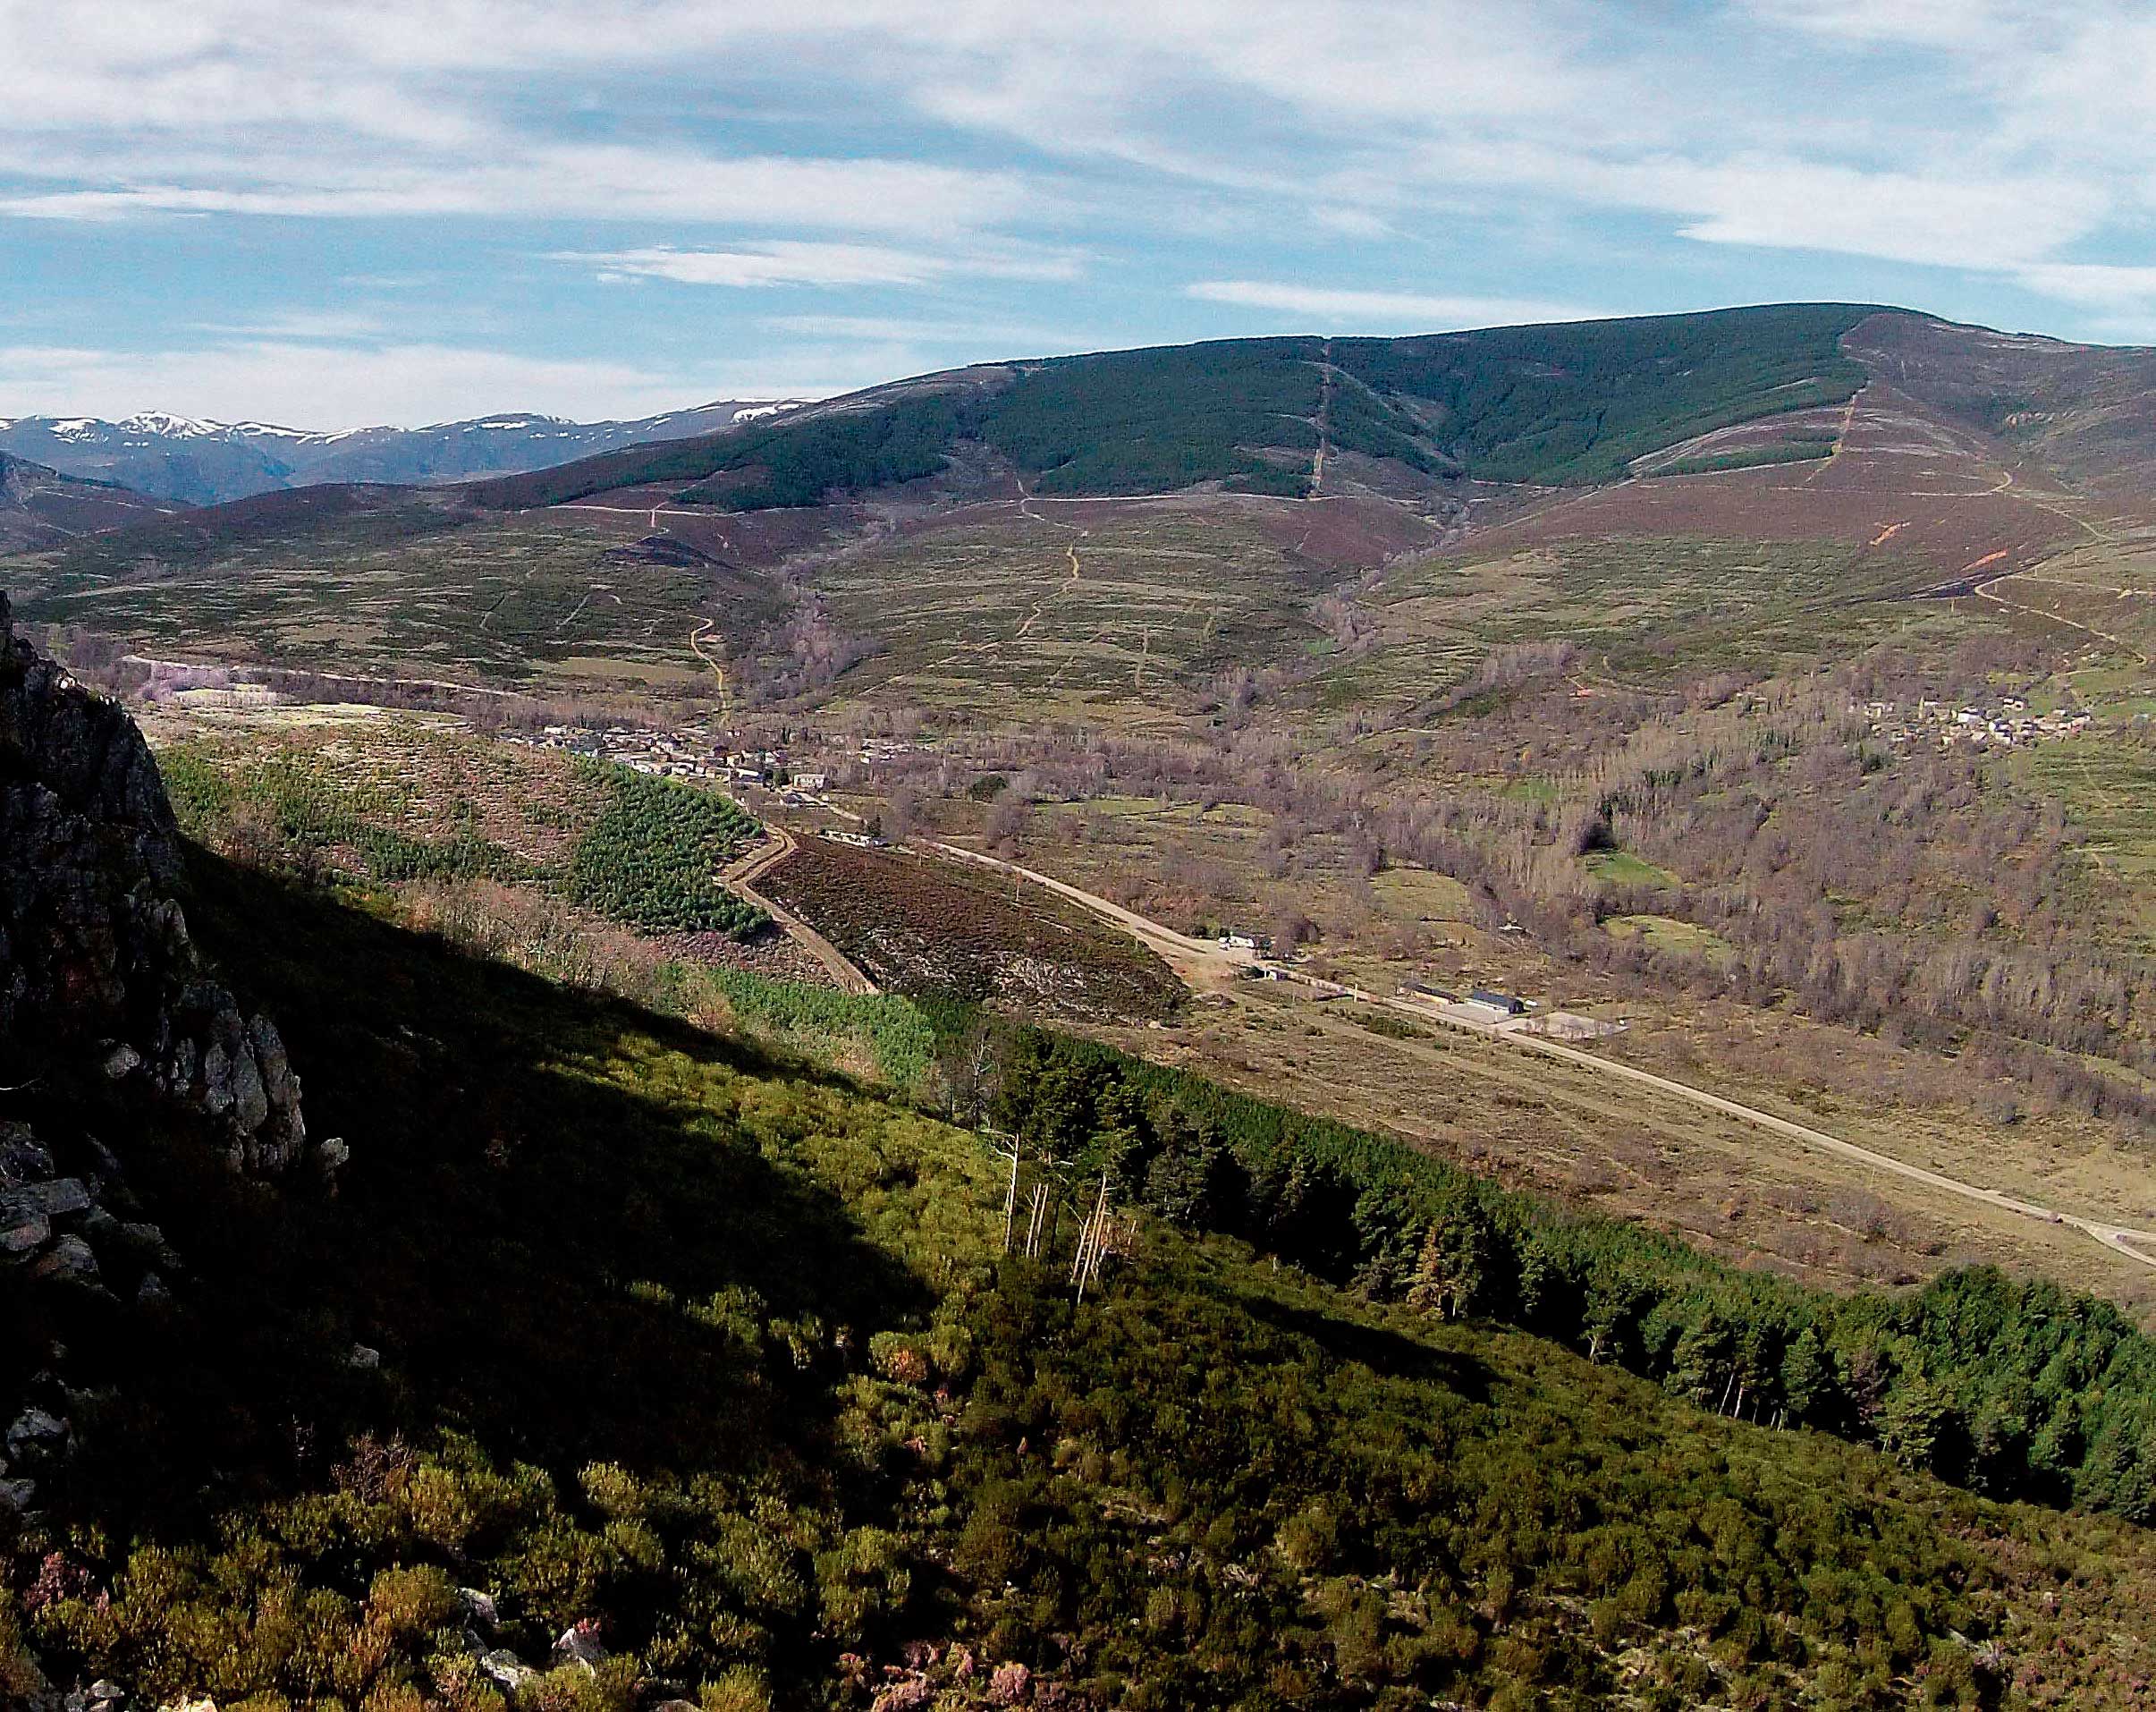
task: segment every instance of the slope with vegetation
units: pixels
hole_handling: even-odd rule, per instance
[[[1263,338],[1104,353],[956,372],[858,395],[741,432],[605,457],[473,487],[480,503],[511,509],[559,504],[618,488],[681,483],[674,501],[737,510],[807,505],[935,474],[969,442],[991,449],[1046,493],[1114,496],[1219,483],[1237,490],[1303,496],[1320,431],[1333,448],[1392,461],[1420,475],[1562,485],[1614,479],[1631,458],[1712,428],[1845,401],[1864,383],[1864,369],[1839,351],[1839,337],[1873,311],[1862,306],[1794,305],[1606,322],[1573,323],[1396,340]],[[1339,381],[1327,402],[1322,377],[1329,366]]]
[[[152,1189],[195,1276],[153,1324],[82,1304],[65,1328],[101,1384],[63,1493],[15,1541],[16,1628],[59,1677],[105,1675],[156,1699],[207,1691],[224,1704],[624,1708],[688,1691],[706,1705],[1387,1706],[1436,1697],[1490,1705],[2132,1704],[2150,1665],[2138,1591],[2156,1560],[2122,1525],[1967,1498],[1818,1433],[1772,1433],[1477,1318],[1450,1260],[1409,1265],[1405,1299],[1324,1284],[1354,1244],[1349,1159],[1401,1186],[1399,1156],[1044,1038],[1012,1042],[996,1112],[1070,1175],[1071,1206],[1038,1260],[1001,1257],[1002,1168],[974,1138],[875,1094],[623,1005],[517,975],[339,903],[211,863],[197,871],[206,937],[284,1018],[318,1120],[353,1140],[339,1199],[266,1208],[175,1155]],[[1077,1216],[1102,1164],[1133,1179],[1115,1262],[1080,1307],[1065,1282]],[[1726,1276],[1619,1231],[1579,1233],[1633,1268],[1729,1289]],[[1215,1235],[1235,1180],[1222,1152],[1260,1163],[1239,1216],[1261,1244]]]
[[[0,1684],[15,1699],[105,1679],[153,1704],[207,1692],[225,1708],[621,1712],[689,1695],[706,1708],[1159,1707],[2136,1705],[2156,1671],[2146,1515],[2156,1345],[2097,1303],[1977,1271],[1905,1299],[1838,1299],[1716,1264],[1669,1241],[1510,1193],[1390,1142],[1064,1037],[998,1023],[960,1004],[816,996],[649,957],[631,1000],[513,968],[538,953],[483,932],[488,879],[442,876],[419,929],[408,901],[326,869],[275,874],[191,852],[193,931],[282,1030],[318,1132],[341,1137],[339,1181],[271,1196],[168,1124],[131,1147],[130,1187],[173,1259],[154,1292],[0,1268],[11,1409],[64,1392],[67,1445],[1,1527]],[[8,1088],[7,1121],[140,1137],[132,1090],[100,1077]],[[350,844],[334,802],[176,767],[188,815],[221,789]],[[744,830],[641,797],[642,780],[565,818],[571,849],[619,812],[726,843]],[[871,1081],[714,1030],[726,1018],[808,1042],[874,1038]],[[66,1350],[63,1387],[35,1368],[53,1344]],[[25,1411],[7,1445],[50,1435]]]

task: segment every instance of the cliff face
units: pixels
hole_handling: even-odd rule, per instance
[[[0,594],[0,1084],[96,1073],[199,1115],[235,1168],[255,1174],[277,1175],[309,1159],[333,1164],[308,1144],[298,1086],[274,1023],[246,1013],[195,950],[173,891],[182,868],[176,827],[154,762],[140,733],[119,706],[86,690],[14,634],[6,597]]]

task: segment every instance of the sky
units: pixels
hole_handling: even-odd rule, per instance
[[[819,395],[973,360],[1272,332],[1387,334],[1799,299],[1885,302],[2072,340],[2156,342],[2156,10],[2143,0],[0,0],[0,415],[174,412],[326,429],[537,410],[587,420],[641,415],[713,399]]]

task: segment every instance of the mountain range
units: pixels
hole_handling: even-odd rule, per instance
[[[632,420],[581,423],[542,413],[512,411],[419,428],[369,427],[331,432],[309,431],[251,421],[227,423],[152,411],[115,421],[92,417],[26,416],[0,421],[0,451],[47,467],[63,475],[118,483],[150,497],[189,505],[211,504],[282,489],[332,482],[427,483],[529,470],[625,445],[721,430],[791,408],[792,401],[727,400]]]

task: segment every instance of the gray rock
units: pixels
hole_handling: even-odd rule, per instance
[[[45,1214],[47,1217],[60,1217],[86,1211],[93,1205],[86,1184],[79,1178],[68,1177],[26,1184],[0,1196],[0,1208],[26,1208]]]
[[[212,1042],[203,1053],[200,1068],[201,1104],[212,1114],[223,1114],[232,1108],[234,1099],[232,1057],[221,1042]]]
[[[15,634],[5,596],[0,594],[0,1032],[34,1073],[102,1074],[117,1082],[137,1077],[208,1121],[216,1140],[241,1171],[273,1175],[296,1165],[307,1153],[298,1082],[274,1023],[245,1015],[193,945],[173,893],[182,871],[178,831],[149,748],[119,704],[80,686]],[[0,1186],[36,1179],[0,1149]]]
[[[50,1151],[37,1142],[26,1126],[12,1125],[13,1133],[0,1138],[0,1186],[13,1186],[49,1178],[56,1168]]]
[[[496,1649],[481,1655],[478,1661],[479,1668],[496,1683],[514,1692],[537,1678],[539,1672],[521,1661],[508,1649]]]
[[[0,1208],[0,1258],[14,1260],[23,1259],[42,1249],[51,1240],[52,1229],[49,1219],[41,1212],[30,1208],[10,1209]]]
[[[70,1234],[61,1236],[31,1266],[31,1276],[43,1280],[57,1282],[96,1283],[99,1276],[99,1267],[95,1253],[80,1237]]]
[[[149,1308],[160,1307],[172,1301],[171,1291],[160,1276],[153,1270],[144,1274],[138,1284],[134,1298],[139,1305]]]
[[[467,1616],[491,1630],[498,1625],[498,1611],[494,1597],[481,1590],[469,1588],[459,1588],[456,1593]]]
[[[27,1478],[0,1479],[0,1511],[20,1514],[30,1510],[36,1499],[36,1482]]]
[[[6,1429],[4,1440],[10,1458],[18,1459],[35,1450],[50,1450],[66,1438],[69,1430],[66,1422],[47,1411],[34,1406],[24,1410]]]
[[[357,1369],[371,1370],[380,1367],[381,1354],[378,1349],[355,1343],[351,1348],[346,1358],[348,1366]]]
[[[556,1656],[591,1667],[606,1657],[594,1629],[584,1623],[570,1626],[556,1640],[554,1650]]]

